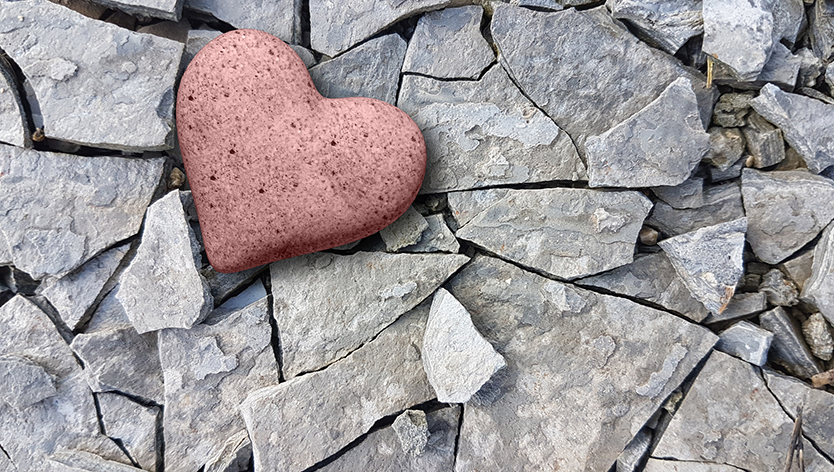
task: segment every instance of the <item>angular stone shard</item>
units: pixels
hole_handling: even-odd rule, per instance
[[[834,226],[828,225],[814,250],[811,276],[805,282],[801,294],[801,299],[818,309],[829,322],[834,323],[834,230]]]
[[[744,209],[749,221],[748,241],[756,255],[762,261],[769,264],[777,264],[788,257],[814,238],[834,217],[834,207],[818,204],[821,202],[834,200],[834,183],[829,179],[811,174],[802,170],[762,172],[751,169],[744,169],[742,176],[742,192],[744,199]]]
[[[691,177],[679,185],[673,186],[662,186],[652,188],[653,193],[660,199],[676,209],[698,208],[704,205],[703,190],[703,179],[699,177]]]
[[[428,222],[420,213],[410,206],[403,215],[387,227],[379,231],[379,234],[385,244],[387,251],[394,252],[407,246],[411,246],[419,242],[423,233],[428,227]]]
[[[198,52],[209,42],[222,34],[222,32],[220,31],[209,29],[198,29],[194,30],[189,30],[186,40],[185,52],[184,53],[181,65],[181,69],[184,70]]]
[[[750,110],[751,106],[750,102],[754,97],[753,92],[746,92],[744,93],[731,93],[723,94],[715,105],[712,122],[715,125],[728,128],[741,127],[746,124],[746,117]]]
[[[733,128],[726,128],[714,127],[709,129],[710,139],[710,150],[705,160],[721,171],[725,171],[729,169],[741,158],[745,148],[745,143],[744,136],[740,130]]]
[[[830,457],[834,452],[834,435],[832,429],[832,421],[834,421],[834,395],[824,390],[812,388],[807,384],[794,378],[777,373],[769,369],[764,369],[764,376],[768,387],[789,415],[795,418],[801,407],[803,419],[802,435],[811,440],[816,447]],[[806,448],[808,443],[806,439]]]
[[[668,256],[671,263],[695,299],[700,300],[710,312],[720,314],[726,307],[734,293],[736,285],[743,273],[742,255],[744,250],[747,222],[746,217],[733,221],[704,228],[665,240],[658,243]]]
[[[250,441],[247,433],[244,429],[228,438],[220,451],[219,451],[207,461],[204,470],[206,472],[241,472],[250,469],[250,465],[252,453],[251,441]]]
[[[347,256],[325,253],[314,253],[276,262],[270,265],[274,304],[273,313],[280,331],[284,376],[289,379],[301,373],[321,368],[346,355],[369,340],[404,313],[417,305],[470,259],[463,255],[423,254],[398,254],[360,252]]]
[[[3,389],[0,393],[0,401],[18,410],[22,410],[42,400],[53,396],[57,393],[52,376],[40,365],[24,356],[12,355],[1,355],[0,360],[0,381],[2,381]]]
[[[214,268],[209,265],[200,270],[201,275],[205,278],[210,288],[213,299],[216,307],[220,305],[230,298],[231,294],[237,291],[241,288],[252,283],[255,278],[269,266],[265,265],[242,271],[230,273],[217,272]]]
[[[813,270],[814,250],[807,250],[794,257],[780,264],[778,268],[785,273],[800,291],[803,290],[805,283],[813,275]]]
[[[605,271],[632,262],[635,243],[644,218],[651,208],[651,202],[640,193],[631,191],[615,192],[581,189],[556,188],[535,190],[509,190],[506,195],[480,213],[457,231],[456,236],[474,243],[503,257],[565,279],[577,278]]]
[[[673,186],[684,182],[709,150],[709,138],[700,119],[697,98],[688,79],[681,77],[672,82],[658,97],[644,108],[616,126],[597,136],[589,136],[585,143],[585,152],[588,164],[589,186],[594,187],[631,187]]]
[[[420,240],[415,244],[404,248],[404,252],[441,252],[458,253],[460,246],[455,236],[448,227],[445,222],[442,214],[426,215],[425,220],[429,227],[423,231]]]
[[[651,445],[652,441],[652,433],[649,428],[643,427],[628,444],[617,459],[615,472],[636,472],[641,464]]]
[[[286,382],[252,392],[240,407],[253,448],[255,470],[303,471],[335,453],[369,430],[378,419],[432,399],[434,395],[423,370],[419,347],[422,343],[429,307],[427,302],[399,318],[376,338],[324,370],[309,373]],[[339,395],[331,394],[338,389]]]
[[[359,96],[377,99],[395,105],[400,71],[408,44],[397,34],[389,34],[369,41],[337,57],[321,63],[309,69],[310,75],[319,93],[328,98],[337,98]]]
[[[8,61],[4,58],[0,58],[0,142],[2,142],[21,147],[32,147],[31,136],[24,107],[18,91],[15,75]]]
[[[716,349],[757,366],[762,366],[767,360],[767,355],[774,336],[772,333],[746,321],[739,321],[719,334],[719,339],[715,346]]]
[[[0,144],[0,206],[4,211],[0,218],[0,231],[5,237],[6,244],[0,245],[0,264],[12,264],[37,280],[47,275],[59,277],[77,268],[106,248],[134,234],[139,230],[145,210],[162,175],[163,159],[133,159],[113,157],[85,157],[23,149]]]
[[[639,305],[622,298],[597,294],[533,274],[496,259],[477,255],[449,284],[450,291],[468,310],[476,327],[507,361],[506,373],[489,383],[492,394],[465,406],[456,466],[460,472],[476,470],[542,470],[558,468],[563,471],[608,470],[625,446],[709,350],[718,338],[705,329],[669,314]],[[505,454],[509,447],[526,452],[522,454]]]
[[[243,430],[244,425],[237,408],[250,392],[279,382],[279,370],[270,341],[272,333],[269,321],[267,298],[234,312],[215,311],[205,323],[189,329],[167,329],[159,332],[159,353],[165,380],[165,407],[164,412],[165,460],[166,470],[197,470],[222,449],[227,438]]]
[[[437,394],[438,401],[445,403],[467,403],[493,375],[506,366],[506,362],[501,355],[497,353],[490,343],[483,338],[472,323],[469,313],[450,293],[441,288],[434,295],[422,345],[422,356],[424,368],[430,383]]]
[[[221,0],[185,0],[185,8],[208,14],[237,28],[245,28],[261,30],[273,35],[288,43],[298,43],[301,39],[301,2],[297,0],[242,0],[232,3]]]
[[[256,280],[255,282],[239,294],[231,298],[222,304],[220,307],[225,310],[234,310],[243,308],[267,296],[268,295],[264,286],[261,280]]]
[[[481,34],[480,29],[483,9],[479,4],[454,8],[450,8],[425,14],[419,20],[410,41],[403,65],[402,71],[417,73],[443,79],[477,79],[483,70],[496,59],[490,46]]]
[[[144,17],[152,17],[175,21],[180,21],[182,10],[184,0],[91,0],[97,3],[135,16]]]
[[[559,12],[542,12],[496,3],[491,29],[503,65],[529,97],[572,137],[580,151],[584,153],[585,137],[599,135],[638,112],[654,100],[677,78],[684,77],[691,79],[701,112],[702,121],[706,126],[712,113],[715,90],[706,89],[703,77],[684,68],[672,57],[647,45],[635,37],[621,24],[615,21],[604,7],[581,11],[570,9]]]
[[[719,314],[710,313],[708,317],[702,323],[709,324],[743,317],[767,310],[767,298],[764,293],[756,292],[751,293],[735,293],[728,304],[724,311]]]
[[[451,217],[456,226],[453,230],[456,231],[463,226],[488,207],[502,199],[510,189],[502,188],[457,192],[450,192],[447,197],[448,205],[451,213]]]
[[[35,125],[44,130],[46,137],[94,147],[135,151],[172,149],[174,136],[173,109],[174,87],[184,46],[178,42],[157,36],[138,33],[104,22],[94,20],[72,10],[45,0],[26,0],[7,3],[0,13],[0,46],[20,67],[27,81]],[[27,38],[39,38],[35,42]]]
[[[785,279],[784,274],[778,269],[772,269],[762,276],[762,281],[759,286],[759,292],[765,293],[770,304],[776,306],[793,306],[799,303],[798,297],[799,293],[791,281]]]
[[[802,330],[806,341],[814,356],[820,359],[827,361],[831,360],[834,353],[834,339],[832,339],[831,328],[823,316],[819,313],[812,313],[802,325]]]
[[[475,188],[492,185],[560,180],[580,180],[586,178],[585,168],[569,136],[522,94],[500,66],[490,68],[479,81],[444,81],[413,75],[404,75],[398,102],[398,106],[411,115],[424,134],[427,148],[427,172],[420,193],[433,193]]]
[[[428,425],[426,417],[426,413],[421,410],[406,410],[395,419],[392,427],[397,435],[403,452],[408,455],[415,456],[419,455],[424,451],[428,441],[429,435]]]
[[[723,185],[717,185],[706,188],[703,194],[704,204],[701,208],[678,210],[663,202],[657,202],[651,214],[646,221],[648,225],[653,226],[669,236],[675,236],[697,230],[706,227],[735,220],[745,216],[740,187],[737,183]]]
[[[120,440],[131,456],[143,470],[155,472],[157,463],[157,419],[159,412],[159,408],[142,406],[121,395],[112,393],[99,393],[97,397],[105,433],[108,437]]]
[[[213,307],[213,298],[207,282],[200,274],[194,261],[200,259],[200,248],[186,219],[179,191],[169,193],[148,208],[141,242],[135,256],[120,278],[120,288],[117,296],[134,326],[140,334],[170,327],[189,328],[204,319]]]
[[[751,112],[747,119],[749,125],[742,129],[745,139],[750,158],[748,158],[748,167],[762,168],[772,166],[784,160],[785,156],[785,147],[781,131],[769,123],[756,112]]]
[[[703,33],[702,4],[701,0],[688,0],[677,2],[669,2],[661,0],[610,0],[605,4],[611,11],[614,18],[627,21],[652,42],[668,53],[674,55],[690,38]]]
[[[714,168],[709,169],[711,179],[713,183],[718,183],[739,178],[746,163],[746,159],[739,159],[738,161],[731,165],[728,169],[724,171]]]
[[[715,62],[714,83],[733,87],[740,90],[757,90],[767,83],[773,83],[786,90],[792,91],[797,83],[803,60],[799,55],[792,54],[790,49],[777,41],[773,46],[769,57],[762,70],[755,79],[743,81],[738,79],[734,74],[731,68],[717,61]]]
[[[812,172],[819,173],[834,163],[834,105],[830,105],[815,99],[796,94],[784,92],[772,84],[768,84],[763,87],[759,96],[751,101],[753,108],[766,119],[780,128],[785,133],[785,139],[803,158]]]
[[[834,10],[828,1],[815,2],[814,7],[808,10],[809,33],[808,35],[815,55],[825,61],[831,62],[834,57]]]
[[[774,337],[770,352],[770,360],[783,367],[793,374],[801,378],[807,379],[823,371],[814,357],[803,338],[801,328],[796,320],[789,315],[783,308],[778,307],[760,315],[760,325],[765,329],[773,333]]]
[[[96,472],[100,471],[115,472],[137,472],[138,469],[130,465],[112,461],[95,454],[80,450],[60,450],[55,453],[50,455],[47,462],[49,471],[74,472]]]
[[[710,314],[702,303],[692,297],[691,293],[675,270],[665,253],[659,252],[652,254],[638,255],[631,264],[625,265],[606,273],[575,281],[578,285],[602,288],[615,293],[643,299],[679,314],[697,323],[705,319]]]

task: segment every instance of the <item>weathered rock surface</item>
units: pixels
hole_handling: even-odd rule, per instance
[[[643,427],[627,445],[617,459],[615,472],[636,472],[641,464],[651,445],[652,439],[652,434],[650,428]]]
[[[588,137],[585,143],[585,153],[588,164],[589,186],[594,187],[630,187],[675,186],[685,181],[709,150],[709,138],[700,119],[697,98],[688,79],[681,77],[672,82],[657,98],[640,111],[600,135]]]
[[[768,387],[772,393],[778,400],[789,416],[795,418],[801,407],[803,419],[802,435],[811,440],[819,450],[830,456],[834,451],[834,434],[832,434],[832,421],[834,421],[834,395],[823,390],[810,388],[807,384],[794,378],[779,374],[769,369],[764,369],[764,377]]]
[[[472,323],[469,312],[448,292],[440,287],[434,295],[426,327],[422,349],[422,357],[424,368],[430,383],[437,394],[438,401],[445,403],[467,403],[491,377],[507,365],[501,354],[497,353],[490,343],[484,339]]]
[[[185,49],[181,65],[181,69],[184,70],[198,52],[209,42],[222,34],[222,32],[220,31],[209,29],[193,29],[188,31]]]
[[[762,276],[762,281],[759,287],[759,291],[766,294],[768,302],[772,305],[777,306],[793,306],[799,303],[798,298],[799,294],[796,288],[791,281],[785,279],[784,274],[778,269],[772,269]]]
[[[79,450],[59,450],[49,456],[48,460],[44,463],[49,471],[72,472],[93,472],[97,471],[118,472],[135,472],[138,470],[131,465],[126,465],[122,463],[112,461],[95,454]]]
[[[754,97],[753,92],[746,92],[742,93],[727,93],[721,95],[714,108],[712,121],[714,125],[729,128],[741,127],[746,125],[746,117],[751,108],[751,101]]]
[[[823,233],[813,252],[813,260],[811,276],[805,282],[801,294],[801,299],[817,308],[828,321],[834,323],[834,229],[830,224]]]
[[[813,270],[814,250],[807,250],[792,258],[787,260],[779,265],[779,269],[783,271],[800,291],[803,289],[806,282],[813,274]]]
[[[469,259],[462,255],[424,254],[396,254],[359,252],[349,256],[321,253],[309,254],[276,262],[270,265],[274,303],[273,312],[280,331],[284,376],[289,379],[303,372],[319,369],[348,354],[373,337],[405,312],[413,308],[430,294]]]
[[[683,67],[670,56],[647,45],[632,35],[602,7],[583,11],[572,9],[559,12],[541,12],[497,3],[490,29],[500,53],[502,64],[528,96],[574,139],[580,152],[584,151],[586,137],[599,135],[638,112],[654,100],[677,78],[684,77],[691,79],[701,110],[702,123],[707,124],[712,113],[714,90],[707,90],[703,79]],[[607,32],[603,35],[599,34],[600,29]]]
[[[734,293],[736,285],[743,273],[743,263],[742,258],[745,242],[745,233],[747,229],[746,217],[733,221],[704,228],[659,242],[658,244],[668,256],[671,263],[695,299],[699,300],[710,312],[720,314],[726,307]]]
[[[803,61],[801,56],[792,54],[790,49],[781,43],[777,42],[772,45],[769,57],[761,71],[755,79],[747,80],[739,80],[730,67],[720,62],[715,62],[714,83],[729,86],[739,90],[757,90],[767,83],[773,83],[786,90],[792,91],[800,75]]]
[[[460,245],[454,235],[445,223],[444,218],[442,214],[426,215],[425,220],[428,226],[422,233],[419,241],[415,244],[404,248],[404,252],[443,252],[456,253],[460,250]]]
[[[798,322],[793,318],[780,306],[760,315],[760,323],[761,327],[773,333],[774,337],[770,351],[770,360],[783,367],[796,376],[807,379],[823,371],[803,339],[801,328]]]
[[[742,129],[745,139],[747,149],[750,155],[747,165],[750,167],[761,168],[772,166],[784,160],[785,156],[785,148],[781,131],[769,123],[756,112],[752,112],[747,116],[748,125]]]
[[[264,286],[261,280],[256,280],[255,282],[240,293],[223,303],[220,307],[225,310],[234,310],[243,308],[267,296],[268,295]]]
[[[599,273],[632,262],[634,248],[643,220],[651,208],[651,202],[642,194],[632,191],[614,192],[580,189],[556,188],[535,190],[509,190],[506,195],[480,213],[456,232],[456,237],[470,241],[501,256],[561,278],[572,279]]]
[[[132,15],[142,17],[152,17],[176,21],[180,20],[184,0],[92,0],[96,3],[125,12]]]
[[[448,193],[447,200],[453,222],[457,227],[452,229],[455,231],[469,222],[476,216],[491,205],[502,199],[510,189],[502,188],[469,191],[453,192]]]
[[[401,317],[382,332],[376,338],[326,369],[294,378],[286,382],[252,392],[239,407],[253,446],[255,470],[302,471],[335,453],[369,430],[378,419],[434,398],[434,393],[424,373],[420,352],[429,306],[427,302]],[[331,394],[337,388],[339,395]]]
[[[228,23],[237,28],[257,29],[272,34],[287,43],[298,43],[301,39],[301,2],[297,0],[244,0],[231,3],[221,0],[185,0],[185,8],[209,14],[220,20]]]
[[[200,272],[207,282],[209,286],[216,306],[220,305],[230,298],[231,294],[237,291],[242,287],[251,284],[254,279],[269,266],[265,265],[242,271],[230,273],[226,273],[218,272],[209,265],[201,269]]]
[[[642,472],[742,472],[745,470],[730,465],[707,462],[693,462],[673,460],[668,460],[653,458],[649,458]]]
[[[744,136],[739,129],[729,128],[714,127],[709,129],[710,141],[710,149],[705,160],[721,171],[726,171],[740,160],[745,149],[745,143]]]
[[[428,222],[424,217],[411,206],[405,212],[405,213],[387,227],[379,231],[379,234],[385,244],[387,251],[394,252],[399,250],[407,246],[412,246],[420,241],[423,233],[428,227]]]
[[[173,40],[134,32],[109,23],[93,20],[69,9],[45,0],[26,0],[7,3],[0,13],[0,46],[22,70],[32,96],[28,97],[36,126],[43,129],[47,137],[94,147],[137,151],[171,149],[173,145],[173,108],[174,86],[184,46]]]
[[[404,75],[397,105],[411,115],[423,132],[427,148],[427,171],[421,190],[422,194],[475,188],[492,185],[560,180],[580,180],[586,178],[585,168],[569,136],[522,94],[501,67],[496,66],[489,69],[479,81],[444,81],[413,75]]]
[[[713,183],[718,183],[739,178],[746,163],[746,159],[740,159],[727,169],[725,171],[715,168],[709,168],[710,176]]]
[[[711,313],[703,322],[707,324],[744,317],[767,310],[767,298],[764,293],[756,292],[750,293],[735,293],[732,297],[724,310],[719,314]]]
[[[4,234],[8,244],[0,246],[0,264],[11,263],[37,280],[49,275],[58,277],[74,270],[109,246],[136,233],[140,228],[145,210],[162,175],[162,159],[132,159],[113,157],[84,157],[22,149],[0,144],[0,208],[5,209],[0,219],[0,233]]]
[[[739,321],[719,334],[719,339],[715,346],[716,349],[757,366],[762,366],[767,360],[767,354],[773,339],[772,333],[746,321]]]
[[[703,33],[702,6],[702,0],[688,0],[677,2],[668,2],[661,0],[610,0],[605,4],[611,11],[614,18],[627,21],[632,25],[651,42],[670,54],[674,54],[691,38]]]
[[[774,85],[768,84],[763,87],[759,96],[751,101],[753,108],[766,119],[780,128],[784,133],[785,139],[803,158],[812,172],[819,173],[834,163],[834,106],[805,96],[784,92]]]
[[[834,58],[834,12],[829,1],[815,2],[814,7],[808,10],[808,18],[809,26],[808,35],[813,50],[816,56],[826,61],[831,62]]]
[[[251,460],[252,452],[251,442],[246,431],[242,430],[228,438],[220,450],[208,460],[205,466],[205,472],[241,472],[249,469]]]
[[[18,90],[15,76],[11,66],[5,58],[0,58],[0,142],[2,142],[21,147],[32,147],[31,136],[22,101]]]
[[[693,298],[689,290],[678,275],[665,253],[660,252],[652,254],[640,255],[636,256],[633,262],[603,274],[578,280],[576,284],[601,288],[619,294],[642,299],[679,314],[697,323],[705,319],[710,314],[701,302]]]
[[[135,256],[120,278],[120,288],[117,296],[134,326],[140,334],[165,328],[188,328],[203,320],[213,307],[213,299],[207,282],[199,273],[199,262],[195,267],[195,261],[200,261],[200,247],[186,219],[179,191],[169,193],[148,208],[141,241]]]
[[[244,424],[237,410],[238,406],[251,391],[279,382],[279,370],[270,341],[271,337],[267,298],[234,312],[215,311],[205,323],[189,329],[167,329],[159,332],[159,354],[163,370],[165,390],[164,428],[166,470],[197,470],[222,448],[227,438],[243,430]]]
[[[767,264],[777,264],[788,257],[814,238],[834,217],[834,207],[818,203],[834,199],[834,182],[826,178],[814,175],[804,171],[784,171],[762,172],[751,169],[744,169],[742,176],[742,192],[744,199],[744,208],[749,222],[748,241],[758,258]]]
[[[663,202],[657,202],[651,214],[646,220],[646,224],[661,230],[665,235],[674,236],[691,232],[702,228],[739,219],[745,216],[740,187],[737,183],[722,185],[715,185],[706,188],[703,193],[704,205],[698,208],[678,210]]]
[[[419,455],[424,451],[428,441],[429,433],[426,413],[421,410],[406,410],[395,419],[392,427],[397,435],[403,452],[408,455],[415,456]]]
[[[679,185],[673,186],[662,186],[652,188],[653,193],[660,199],[672,207],[676,209],[698,208],[704,205],[703,190],[703,178],[697,177],[691,177]]]
[[[159,408],[142,406],[121,395],[112,393],[99,393],[97,397],[105,433],[108,437],[120,440],[128,452],[144,471],[155,472],[157,463],[156,437],[157,433],[157,418],[159,414]]]
[[[2,355],[0,359],[0,377],[4,387],[0,395],[0,400],[17,410],[21,410],[46,398],[52,397],[57,393],[52,376],[40,365],[23,356],[11,355]]]
[[[310,75],[319,93],[328,98],[337,98],[359,96],[377,99],[395,105],[400,71],[406,54],[407,44],[398,34],[389,34],[369,41],[337,57],[319,64],[309,69]]]
[[[417,73],[439,78],[452,79],[477,79],[483,70],[496,59],[490,46],[481,34],[480,29],[483,9],[479,4],[454,8],[450,8],[425,14],[420,19],[409,44],[403,65],[402,71]]]
[[[834,352],[834,341],[832,338],[831,329],[824,317],[819,313],[812,313],[802,325],[802,330],[805,339],[813,355],[818,358],[827,361],[831,360]]]

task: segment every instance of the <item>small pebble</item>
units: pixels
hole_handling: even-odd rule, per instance
[[[834,352],[834,342],[828,324],[823,316],[819,313],[814,313],[803,323],[802,330],[806,341],[815,357],[827,361],[831,360]]]

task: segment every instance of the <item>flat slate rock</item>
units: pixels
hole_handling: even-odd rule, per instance
[[[323,370],[309,373],[279,384],[252,392],[239,407],[253,446],[255,470],[303,471],[341,450],[362,434],[368,432],[377,420],[434,398],[434,393],[424,373],[419,347],[422,343],[429,307],[429,303],[423,303],[394,322],[374,339],[344,358]]]
[[[688,79],[681,77],[672,82],[657,98],[640,111],[600,135],[588,137],[585,143],[585,153],[588,164],[589,187],[624,187],[631,188],[661,186],[674,186],[685,182],[709,150],[709,138],[700,119],[697,100]]]
[[[492,49],[480,32],[481,21],[484,10],[480,5],[472,5],[430,12],[422,16],[418,22],[410,41],[401,72],[410,72],[445,79],[476,79],[496,59]]]
[[[44,130],[46,137],[93,147],[134,151],[172,149],[174,137],[173,105],[176,81],[184,44],[154,35],[137,33],[110,23],[94,20],[72,10],[45,0],[22,0],[6,3],[0,14],[0,46],[21,69],[33,96],[28,97],[36,126]]]
[[[651,207],[649,199],[635,191],[612,192],[582,189],[555,188],[535,190],[510,190],[499,200],[481,212],[455,233],[458,238],[467,240],[500,256],[564,279],[572,279],[595,274],[632,262],[638,233]]]
[[[451,192],[447,193],[447,202],[454,228],[455,231],[469,222],[476,216],[491,205],[501,200],[507,193],[510,190],[506,188],[494,188],[490,189],[469,191]]]
[[[287,43],[298,43],[301,39],[301,0],[239,0],[233,3],[222,0],[185,0],[185,8],[208,14],[237,28],[244,28],[261,30],[273,35]]]
[[[113,393],[99,393],[97,398],[105,433],[108,437],[119,440],[131,456],[144,471],[155,472],[157,463],[157,418],[160,411],[158,407],[146,407],[132,401],[125,396]]]
[[[179,191],[173,190],[148,208],[141,241],[135,256],[120,278],[120,288],[117,296],[134,326],[140,334],[165,328],[189,328],[204,319],[214,305],[209,285],[199,272],[200,249],[193,232],[186,219]]]
[[[634,26],[639,33],[668,53],[673,55],[691,38],[703,33],[702,0],[689,0],[670,2],[659,0],[610,0],[605,4],[611,11],[613,17],[620,20],[624,20]]]
[[[773,44],[774,17],[766,7],[767,0],[703,0],[704,39],[702,48],[703,52],[717,59],[728,66],[738,79],[744,81],[751,81],[758,77],[769,58]]]
[[[407,44],[398,34],[389,34],[366,42],[339,56],[319,64],[309,69],[310,75],[319,93],[328,98],[338,98],[359,96],[377,99],[393,105],[396,103],[400,72],[406,52]]]
[[[644,467],[642,472],[744,472],[745,469],[741,469],[730,465],[707,462],[687,462],[675,460],[668,460],[653,458],[649,458]]]
[[[423,233],[428,227],[428,221],[410,205],[407,210],[395,221],[385,228],[379,231],[379,235],[385,244],[386,251],[394,252],[406,247],[416,244],[420,241]]]
[[[745,212],[748,218],[748,241],[759,260],[769,264],[778,264],[790,256],[816,237],[834,217],[834,207],[820,203],[834,200],[834,183],[829,179],[800,170],[763,172],[751,169],[744,169],[742,176],[742,190]]]
[[[0,58],[0,142],[22,147],[32,147],[31,135],[22,101],[18,91],[15,74],[6,58]]]
[[[800,296],[802,300],[816,308],[830,323],[834,323],[834,228],[830,223],[824,231],[813,252],[813,259],[811,275],[804,283]]]
[[[245,308],[230,312],[216,311],[206,322],[191,329],[167,329],[159,332],[159,355],[162,365],[165,389],[165,405],[163,423],[165,442],[165,467],[171,470],[197,470],[223,447],[227,438],[245,429],[237,408],[250,392],[279,382],[279,370],[271,343],[272,331],[270,327],[267,298]]]
[[[770,391],[777,399],[788,414],[794,419],[801,408],[802,411],[802,432],[804,437],[813,441],[814,446],[830,457],[834,452],[834,409],[834,395],[824,390],[812,388],[807,384],[795,378],[783,375],[769,369],[764,369],[764,377]]]
[[[804,339],[801,327],[796,319],[791,316],[781,307],[777,307],[759,315],[761,327],[773,333],[774,337],[770,351],[770,360],[794,375],[804,379],[808,379],[817,374],[824,372],[819,363],[813,355]]]
[[[719,339],[715,346],[716,349],[757,366],[762,366],[767,360],[767,354],[773,339],[772,333],[753,324],[745,321],[739,321],[719,334]]]
[[[137,472],[138,469],[130,465],[112,461],[95,454],[81,450],[60,450],[51,454],[45,464],[50,472],[95,472],[99,471],[116,472]]]
[[[834,163],[834,106],[806,96],[784,92],[773,84],[763,86],[760,95],[751,101],[753,108],[766,119],[780,128],[784,133],[785,139],[802,157],[812,172],[819,173]]]
[[[705,329],[669,314],[640,305],[622,298],[598,294],[532,274],[500,260],[484,256],[477,257],[449,282],[449,290],[468,310],[476,327],[507,361],[506,373],[488,384],[491,394],[465,405],[455,470],[463,472],[474,470],[540,470],[558,468],[565,471],[608,470],[620,453],[671,393],[710,350],[717,338]],[[525,451],[521,454],[506,454],[508,450]]]
[[[570,9],[558,12],[540,12],[497,3],[490,28],[500,54],[499,59],[524,92],[562,128],[570,134],[580,151],[584,152],[586,137],[599,135],[630,117],[651,103],[678,77],[690,78],[697,96],[703,124],[709,123],[716,90],[706,88],[702,76],[684,68],[676,59],[644,43],[631,34],[622,24],[615,21],[604,7],[581,11]],[[603,29],[607,34],[598,34]]]
[[[237,272],[227,273],[218,272],[209,265],[200,270],[201,275],[205,278],[210,288],[211,293],[214,300],[215,306],[219,306],[231,297],[236,292],[245,286],[251,284],[254,279],[261,273],[269,267],[265,265]]]
[[[646,224],[659,230],[669,236],[675,236],[697,230],[701,228],[731,221],[745,216],[742,198],[741,189],[738,183],[730,183],[728,184],[716,185],[705,188],[703,194],[704,204],[698,208],[684,209],[676,209],[664,202],[657,202],[652,212],[646,220]]]
[[[562,180],[582,180],[586,178],[585,168],[569,136],[522,94],[501,67],[493,66],[477,81],[444,81],[413,75],[404,75],[397,105],[411,116],[423,132],[427,148],[426,175],[420,192],[425,194],[468,189],[494,185]]]
[[[711,313],[707,318],[703,320],[703,323],[708,324],[744,317],[764,311],[768,308],[766,294],[760,292],[740,293],[736,292],[732,297],[724,310],[719,314],[715,314]]]
[[[180,21],[184,0],[90,0],[96,3],[103,5],[109,8],[116,9],[129,14],[140,17],[152,17],[175,21]]]
[[[47,275],[58,277],[67,274],[115,243],[135,234],[140,228],[146,208],[162,175],[163,159],[132,159],[116,157],[85,157],[23,149],[0,144],[0,206],[4,211],[0,218],[0,229],[9,243],[0,247],[0,264],[12,264],[37,280]]]
[[[348,354],[369,340],[404,313],[414,307],[433,292],[451,275],[470,259],[463,255],[429,254],[394,254],[374,252],[359,252],[348,256],[325,253],[314,253],[272,263],[270,267],[274,305],[273,313],[280,331],[283,374],[287,380],[301,373],[319,369]]]
[[[442,214],[426,215],[425,220],[428,226],[422,233],[420,239],[416,244],[403,248],[403,252],[438,252],[459,253],[460,245],[452,232],[447,225]]]
[[[664,251],[652,254],[637,255],[632,263],[619,267],[609,272],[591,277],[576,280],[577,285],[601,288],[625,296],[643,299],[683,316],[697,323],[708,317],[709,313],[702,303],[692,297],[691,293],[673,267]]]
[[[700,301],[712,313],[720,314],[726,307],[734,294],[736,286],[744,271],[742,258],[745,244],[745,235],[747,228],[746,217],[736,220],[700,229],[658,242],[658,244],[668,256],[673,267],[690,291],[692,297]]]
[[[691,177],[679,184],[674,186],[660,186],[652,188],[652,192],[661,200],[676,209],[699,208],[705,204],[703,192],[703,187],[704,179],[700,177]]]

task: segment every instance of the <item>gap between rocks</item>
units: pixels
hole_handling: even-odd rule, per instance
[[[107,435],[105,426],[103,421],[103,417],[98,396],[94,393],[92,393],[96,415],[100,433],[110,439],[128,459],[134,467],[139,467],[139,465],[130,454],[120,439],[113,438]]]

